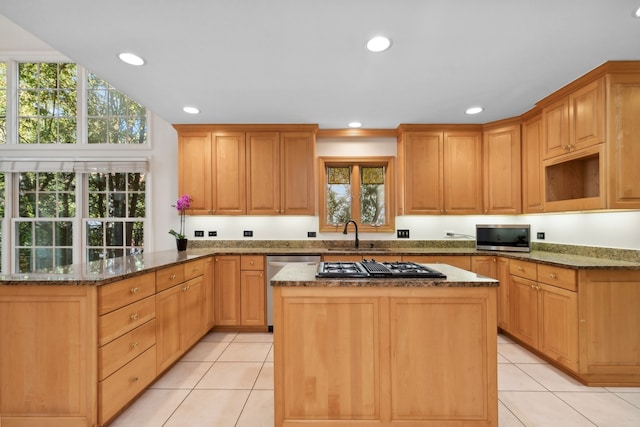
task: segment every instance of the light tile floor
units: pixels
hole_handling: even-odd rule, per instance
[[[206,336],[133,404],[112,422],[111,427],[273,427],[273,356],[272,333],[211,333]],[[640,426],[640,388],[614,388],[586,387],[503,336],[498,336],[498,351],[499,427],[549,427],[586,426],[611,427]]]

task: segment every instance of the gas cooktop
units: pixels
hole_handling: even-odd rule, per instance
[[[446,275],[438,271],[420,264],[412,262],[378,262],[374,260],[363,260],[360,262],[321,262],[318,267],[315,277],[324,278],[425,278],[438,278],[445,279]]]

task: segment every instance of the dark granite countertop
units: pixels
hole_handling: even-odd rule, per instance
[[[68,266],[64,270],[64,274],[28,274],[0,275],[0,285],[26,285],[30,284],[43,285],[102,285],[137,275],[155,271],[161,268],[199,258],[215,255],[237,255],[241,254],[270,255],[360,255],[373,259],[378,255],[398,255],[465,256],[478,255],[497,256],[574,269],[640,270],[640,262],[621,260],[612,258],[580,255],[551,251],[534,250],[530,253],[483,251],[470,247],[363,247],[356,250],[351,247],[318,247],[262,246],[257,240],[254,246],[230,247],[199,247],[191,248],[186,252],[179,252],[172,250],[133,255],[96,262]]]
[[[499,286],[499,281],[446,264],[425,264],[443,273],[448,277],[446,279],[408,278],[362,278],[358,279],[348,278],[333,279],[329,278],[316,278],[315,274],[318,266],[314,264],[297,263],[284,266],[274,277],[271,281],[271,286],[288,287],[495,287]]]

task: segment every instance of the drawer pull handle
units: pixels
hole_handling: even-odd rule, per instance
[[[140,379],[139,378],[138,376],[134,376],[132,377],[131,378],[131,382],[136,382]]]
[[[171,274],[170,276],[170,280],[174,280],[176,277],[176,275],[175,274]]]
[[[558,276],[554,273],[550,273],[552,274],[549,274],[549,278],[554,279],[558,278],[556,277]]]
[[[521,271],[523,271],[523,267],[519,266],[518,265],[518,270]]]
[[[138,287],[133,287],[135,288],[131,288],[130,291],[131,294],[134,294],[138,292]]]
[[[132,349],[136,349],[138,346],[138,342],[133,342],[132,344],[131,342],[130,348]]]
[[[250,265],[254,265],[254,261],[252,259],[250,262]]]
[[[137,320],[138,318],[138,313],[136,312],[137,313],[132,313],[130,316],[130,320]]]

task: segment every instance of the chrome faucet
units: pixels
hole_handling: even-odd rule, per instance
[[[352,219],[350,219],[350,220],[346,222],[344,227],[343,234],[347,235],[347,230],[349,223],[353,223],[355,227],[355,248],[358,248],[359,246],[358,230],[358,226],[356,222]]]

